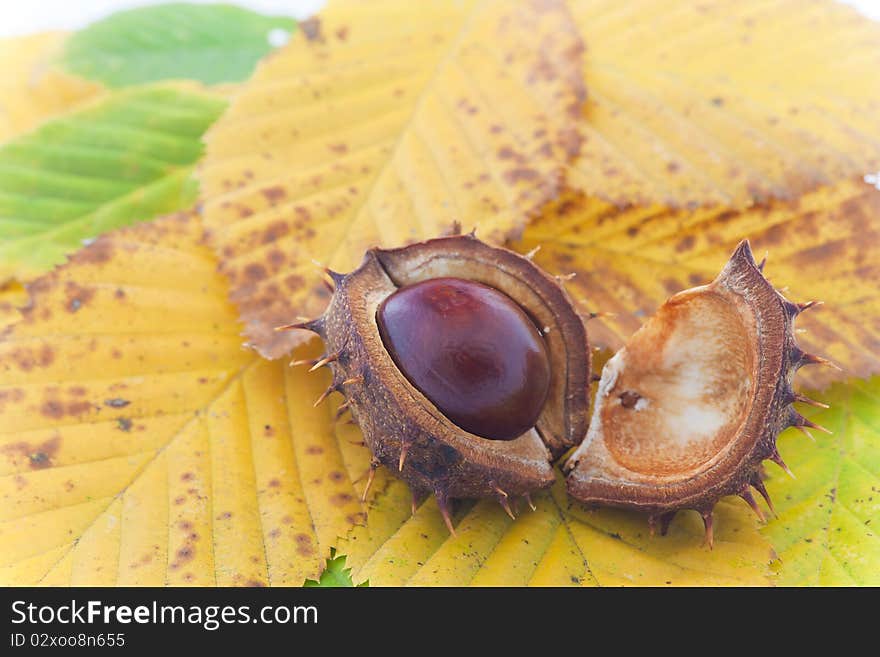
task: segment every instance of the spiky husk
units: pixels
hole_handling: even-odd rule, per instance
[[[560,282],[536,267],[529,259],[508,250],[487,245],[471,235],[439,238],[397,249],[368,251],[358,269],[346,275],[328,271],[335,288],[326,312],[314,321],[288,326],[314,331],[325,341],[326,354],[313,364],[313,368],[328,366],[334,379],[320,401],[335,391],[346,397],[344,404],[362,430],[365,444],[374,456],[371,472],[381,464],[408,483],[416,496],[434,493],[450,529],[449,499],[495,497],[511,516],[509,498],[549,487],[555,480],[551,462],[585,436],[589,409],[590,353],[585,326]],[[401,374],[381,340],[376,318],[377,306],[401,286],[441,276],[454,276],[484,283],[508,295],[523,308],[543,333],[551,362],[550,394],[535,428],[511,441],[488,440],[468,433],[451,422]]]
[[[737,494],[763,519],[764,515],[750,491],[755,489],[772,509],[772,504],[762,481],[762,461],[770,460],[789,472],[778,451],[776,441],[779,434],[788,427],[823,429],[805,418],[793,408],[793,403],[800,402],[819,404],[793,392],[792,381],[796,371],[806,364],[829,363],[825,359],[805,353],[796,343],[793,324],[797,315],[816,304],[796,304],[786,299],[763,275],[763,263],[756,264],[748,241],[742,241],[721,273],[709,286],[747,305],[754,316],[758,377],[754,385],[751,410],[728,451],[703,471],[681,480],[652,485],[626,478],[620,467],[611,475],[596,468],[595,463],[606,457],[603,436],[592,428],[585,441],[566,463],[568,492],[575,498],[590,505],[606,505],[633,509],[648,513],[651,532],[658,526],[663,535],[677,511],[690,508],[700,513],[706,526],[706,541],[711,546],[713,540],[712,511],[719,498]],[[599,385],[600,395],[610,370],[607,365]],[[597,395],[595,413],[600,414],[603,400]],[[593,427],[602,427],[594,418]]]

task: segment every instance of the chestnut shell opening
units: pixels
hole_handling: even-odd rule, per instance
[[[752,487],[771,504],[759,472],[763,459],[772,460],[788,471],[776,448],[776,436],[787,427],[817,427],[792,408],[794,401],[812,401],[792,391],[792,377],[802,365],[828,362],[799,350],[794,338],[793,318],[814,304],[796,304],[785,299],[763,276],[762,265],[756,265],[747,240],[742,242],[714,282],[673,295],[604,367],[597,391],[593,417],[587,437],[565,464],[568,492],[581,502],[635,509],[650,513],[651,531],[658,519],[664,531],[677,509],[699,510],[706,525],[707,543],[712,544],[712,509],[721,496],[740,495],[760,518],[764,516],[749,491]]]
[[[749,413],[757,374],[756,340],[754,318],[747,307],[738,307],[716,291],[707,288],[677,295],[668,301],[633,337],[609,368],[614,378],[606,377],[598,416],[605,444],[614,461],[635,475],[661,481],[693,476],[709,467],[731,447]]]

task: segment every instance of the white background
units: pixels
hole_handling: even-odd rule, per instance
[[[56,29],[74,30],[123,9],[154,4],[163,4],[171,0],[0,0],[0,37],[15,36]],[[286,15],[298,18],[305,18],[313,14],[323,5],[325,0],[181,0],[201,4],[210,4],[224,2],[250,8],[266,15]]]
[[[20,35],[55,29],[74,30],[121,9],[160,3],[168,0],[0,0],[0,37]],[[324,4],[324,0],[226,0],[232,3],[251,8],[262,13],[273,15],[289,15],[300,19],[311,15]],[[880,0],[843,0],[846,4],[850,4],[869,17],[880,20]],[[187,0],[207,4],[213,0]]]

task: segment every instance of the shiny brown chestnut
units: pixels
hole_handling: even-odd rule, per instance
[[[347,397],[340,409],[347,409],[361,429],[373,459],[364,494],[365,500],[376,468],[383,464],[410,485],[414,500],[427,493],[434,495],[448,528],[454,533],[449,503],[451,499],[495,497],[512,517],[511,500],[551,486],[555,480],[552,462],[584,437],[589,419],[590,353],[586,328],[560,281],[539,269],[530,259],[507,249],[491,246],[470,235],[437,238],[396,249],[370,249],[357,270],[345,275],[328,271],[336,287],[324,315],[314,320],[281,328],[312,330],[324,340],[326,352],[312,367],[329,366],[334,380],[321,399],[336,391]]]
[[[378,310],[378,325],[383,342],[398,367],[412,384],[437,406],[442,413],[462,429],[481,437],[497,440],[513,440],[535,425],[549,391],[550,363],[543,337],[532,321],[515,302],[501,292],[480,283],[458,278],[444,277],[420,282],[401,288],[383,301]]]

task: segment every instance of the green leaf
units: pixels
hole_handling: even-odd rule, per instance
[[[202,153],[201,136],[225,108],[224,99],[160,85],[112,94],[94,105],[44,124],[40,129],[0,146],[0,282],[14,277],[23,281],[47,270],[86,241],[106,231],[190,206],[196,197],[197,185],[191,178],[192,168]]]
[[[880,585],[880,411],[880,376],[869,380],[835,386],[826,394],[815,393],[810,396],[830,404],[830,409],[807,413],[813,421],[833,431],[833,435],[817,434],[815,445],[795,430],[789,430],[779,437],[779,451],[797,478],[793,481],[770,463],[767,487],[778,511],[778,518],[769,522],[764,531],[779,555],[778,584],[783,585]]]
[[[247,80],[258,60],[273,49],[269,34],[283,42],[296,25],[295,19],[284,17],[268,17],[231,5],[200,5],[174,3],[119,12],[82,30],[71,37],[67,44],[62,60],[63,65],[70,71],[84,77],[101,81],[110,86],[117,87],[166,79],[193,79],[209,84]]]
[[[345,568],[346,557],[341,555],[337,556],[335,548],[331,548],[330,556],[327,560],[325,569],[320,576],[318,580],[306,580],[303,585],[305,587],[321,587],[325,588],[344,587],[367,587],[369,582],[365,581],[355,586],[351,577],[351,568]]]

